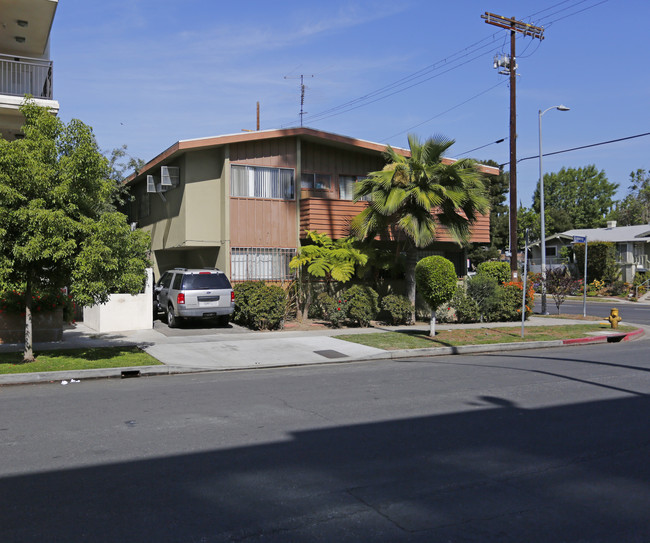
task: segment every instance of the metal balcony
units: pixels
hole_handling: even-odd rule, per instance
[[[30,93],[34,98],[53,99],[52,88],[53,73],[51,60],[35,59],[24,57],[16,57],[4,55],[0,55],[0,94],[16,96],[23,96]]]

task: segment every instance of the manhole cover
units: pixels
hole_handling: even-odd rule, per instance
[[[313,352],[317,354],[330,359],[346,357],[348,356],[344,354],[334,350],[318,350],[320,351],[315,351]]]

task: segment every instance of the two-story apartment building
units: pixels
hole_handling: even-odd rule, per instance
[[[52,98],[53,66],[50,57],[50,32],[59,0],[0,0],[0,133],[3,138],[11,140],[20,137],[20,128],[25,122],[19,110],[26,94],[32,95],[36,104],[49,108],[55,115],[59,109],[59,103]]]
[[[282,280],[290,278],[289,262],[299,246],[306,230],[316,230],[337,239],[349,235],[349,222],[368,202],[352,202],[354,183],[372,171],[380,170],[385,164],[385,145],[306,128],[298,128],[251,132],[177,142],[155,158],[127,180],[134,198],[129,213],[134,225],[150,232],[155,273],[157,277],[164,271],[175,266],[221,268],[235,281],[252,279]],[[460,276],[465,273],[464,253],[444,229],[440,227],[438,239],[428,250],[430,254],[442,254],[454,262]],[[485,215],[474,225],[472,241],[489,243],[489,216]],[[498,174],[497,168],[482,167],[485,173]]]

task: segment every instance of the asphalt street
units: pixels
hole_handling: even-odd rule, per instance
[[[645,340],[635,342],[476,355],[368,361],[349,364],[85,382],[66,386],[27,385],[1,388],[0,538],[3,542],[42,541],[143,542],[291,541],[592,542],[647,542],[650,538],[650,419],[650,367]]]

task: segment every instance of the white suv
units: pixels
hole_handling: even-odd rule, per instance
[[[235,302],[233,289],[225,273],[215,268],[196,269],[180,268],[175,268],[164,273],[156,284],[154,290],[154,313],[165,311],[169,328],[177,327],[183,318],[212,318],[217,320],[220,325],[227,325],[230,315],[234,312]]]

